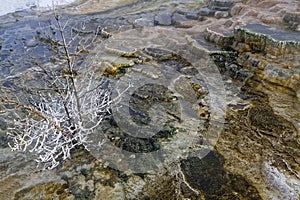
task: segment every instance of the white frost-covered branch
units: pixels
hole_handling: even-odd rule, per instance
[[[108,115],[111,102],[110,96],[110,92],[107,86],[107,82],[102,78],[97,78],[92,72],[88,72],[81,80],[75,83],[79,93],[80,110],[78,110],[77,101],[73,90],[69,88],[64,97],[57,95],[53,95],[49,93],[45,94],[40,94],[37,102],[33,102],[31,106],[22,104],[19,102],[7,101],[7,103],[13,104],[27,110],[30,114],[24,118],[14,119],[13,128],[10,128],[8,134],[12,142],[10,146],[12,150],[17,150],[24,151],[28,150],[37,154],[37,163],[43,163],[44,168],[52,169],[58,165],[60,161],[70,158],[70,151],[77,146],[82,145],[87,149],[86,145],[88,141],[88,137],[100,124],[104,118]]]
[[[30,151],[37,155],[36,161],[41,164],[47,169],[53,169],[63,160],[69,159],[71,150],[78,146],[83,146],[88,150],[87,145],[90,144],[89,137],[100,125],[101,122],[110,114],[109,111],[112,101],[116,101],[119,98],[112,100],[109,85],[109,81],[102,76],[95,73],[87,68],[78,69],[73,67],[76,65],[75,58],[80,52],[70,52],[69,47],[74,38],[68,39],[64,34],[64,30],[66,26],[60,23],[61,18],[56,12],[54,16],[57,23],[56,30],[59,31],[61,38],[59,42],[60,46],[53,46],[54,50],[62,50],[64,57],[59,66],[39,66],[39,70],[36,71],[41,79],[36,83],[40,88],[31,85],[19,87],[24,89],[22,95],[14,94],[14,89],[9,88],[3,89],[2,102],[2,107],[11,111],[9,123],[11,126],[8,131],[8,135],[11,141],[9,145],[12,150],[25,151]]]

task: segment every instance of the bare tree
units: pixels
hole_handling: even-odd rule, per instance
[[[68,42],[64,33],[65,26],[62,25],[59,14],[55,13],[56,27],[60,35],[60,41],[55,44],[57,48],[62,48],[64,58],[62,62],[64,66],[61,70],[51,69],[47,67],[39,65],[38,69],[34,72],[40,76],[43,87],[31,87],[27,88],[23,87],[22,92],[26,95],[21,95],[17,93],[10,87],[1,89],[2,95],[2,109],[10,113],[11,126],[8,129],[8,135],[11,140],[9,145],[12,150],[24,151],[29,150],[37,155],[36,161],[42,165],[44,169],[53,169],[63,160],[70,158],[70,151],[76,147],[82,145],[88,150],[87,146],[89,135],[99,126],[103,119],[109,115],[109,109],[112,102],[110,96],[110,92],[108,80],[90,70],[79,70],[75,69],[75,60],[76,54],[82,50],[78,50],[74,53],[69,50],[70,45],[78,35],[74,35]]]

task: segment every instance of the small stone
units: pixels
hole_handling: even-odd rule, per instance
[[[185,8],[181,8],[179,9],[175,12],[183,15],[185,15],[190,12],[190,10]]]
[[[136,19],[133,24],[134,26],[134,28],[138,28],[145,27],[153,26],[154,25],[154,21],[152,20],[151,20],[140,18],[141,19]]]
[[[170,26],[172,23],[172,17],[171,13],[165,12],[158,14],[155,16],[154,22],[154,26],[155,25]]]
[[[186,9],[182,9],[184,8],[177,10],[175,14],[178,14],[176,13],[183,15],[188,19],[197,20],[199,19],[199,16],[198,11],[197,11],[193,9],[194,10]]]
[[[174,25],[178,24],[183,21],[187,21],[187,19],[183,14],[175,13],[174,13],[172,17],[172,24],[176,24]]]
[[[186,16],[188,19],[197,20],[199,19],[198,13],[196,12],[189,12],[189,14],[188,12]]]
[[[202,8],[200,8],[199,14],[202,16],[214,16],[215,12],[215,10],[212,10],[206,7]]]
[[[210,0],[210,5],[220,7],[231,7],[233,4],[234,3],[230,0]]]
[[[134,20],[133,24],[134,28],[149,27],[154,26],[154,15],[144,15],[146,16],[142,16],[142,17],[135,20]]]
[[[229,11],[230,9],[230,7],[219,7],[215,6],[210,9],[212,9],[218,11]]]
[[[218,19],[223,18],[227,18],[229,15],[230,14],[226,11],[216,11],[214,16]]]

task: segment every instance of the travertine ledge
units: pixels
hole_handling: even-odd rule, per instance
[[[250,24],[240,27],[236,27],[234,30],[234,40],[238,43],[243,43],[249,46],[252,51],[256,51],[263,52],[276,56],[287,54],[298,54],[300,51],[300,36],[299,32],[289,32],[282,30],[259,24]]]

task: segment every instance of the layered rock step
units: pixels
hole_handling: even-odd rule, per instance
[[[232,49],[234,53],[229,56],[228,52],[212,52],[211,54],[221,70],[233,78],[240,80],[246,80],[254,75],[256,80],[264,85],[276,85],[289,90],[292,96],[300,97],[300,61],[299,57],[300,53],[300,34],[297,32],[290,32],[264,25],[258,24],[249,24],[241,27],[236,27],[233,32],[227,31],[221,27],[207,28],[204,35],[205,39],[218,45],[226,49]]]
[[[234,39],[236,42],[234,45],[235,48],[239,43],[243,43],[249,46],[252,51],[264,52],[271,55],[277,56],[287,54],[299,54],[300,50],[300,36],[299,32],[289,32],[276,28],[260,24],[248,24],[248,25],[234,28]]]
[[[263,52],[269,54],[273,56],[278,56],[286,54],[299,54],[300,50],[300,36],[299,32],[288,32],[281,29],[276,28],[260,24],[246,24],[248,25],[235,27],[233,33],[225,28],[220,27],[211,27],[207,28],[204,35],[205,39],[218,45],[224,47],[231,47],[236,50],[240,52],[245,52],[249,51],[258,53]]]
[[[300,75],[300,63],[299,59],[300,47],[300,34],[297,32],[289,32],[279,29],[275,29],[271,27],[259,24],[249,24],[245,26],[235,28],[234,33],[234,41],[233,47],[238,51],[241,45],[253,54],[248,57],[248,59],[256,60],[256,72],[260,81],[266,81],[272,84],[276,84],[295,92],[296,96],[299,96],[300,80],[299,73]]]
[[[230,0],[209,0],[207,3],[207,5],[201,8],[200,9],[199,14],[202,16],[213,16],[219,19],[220,18],[226,18],[230,16],[230,12],[231,8],[234,4],[234,2]]]

